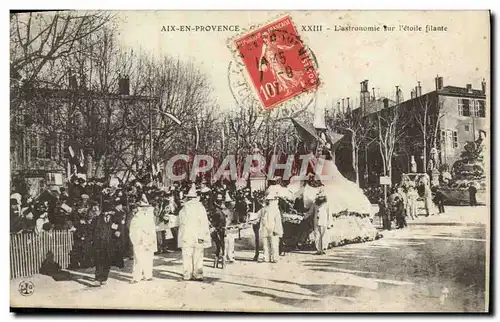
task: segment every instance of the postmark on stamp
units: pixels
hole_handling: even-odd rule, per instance
[[[270,110],[301,95],[314,92],[320,86],[320,80],[316,62],[307,46],[302,41],[290,16],[286,15],[274,21],[231,40],[230,45],[238,54],[242,68],[246,70],[246,78],[253,88],[264,110]]]

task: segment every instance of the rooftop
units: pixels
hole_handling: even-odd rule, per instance
[[[450,86],[444,86],[440,91],[439,89],[439,94],[444,94],[462,96],[473,97],[484,98],[486,97],[485,93],[482,92],[482,90],[472,89],[470,91],[466,88],[464,87]]]

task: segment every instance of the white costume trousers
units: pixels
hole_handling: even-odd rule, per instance
[[[184,271],[184,279],[199,278],[203,278],[203,268],[204,248],[200,247],[182,247],[182,255]]]
[[[235,239],[234,235],[227,235],[224,240],[224,247],[225,253],[224,255],[226,260],[233,261],[234,261],[235,252],[234,247],[235,249]]]
[[[263,242],[264,260],[267,262],[273,261],[277,261],[279,257],[279,236],[272,236],[270,237],[263,237]]]
[[[154,250],[147,250],[143,248],[138,247],[134,247],[134,255],[133,271],[132,276],[133,274],[133,280],[139,281],[143,278],[145,279],[149,279],[153,277],[153,270]]]
[[[329,237],[327,227],[323,226],[317,226],[315,229],[315,243],[317,251],[321,252],[322,251],[326,251],[328,247],[329,241]]]

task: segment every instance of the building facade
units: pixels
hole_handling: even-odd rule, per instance
[[[157,102],[153,98],[133,95],[129,93],[128,79],[122,77],[119,81],[119,90],[115,93],[107,93],[95,92],[77,87],[74,79],[70,79],[70,86],[66,89],[17,87],[11,97],[11,145],[10,150],[11,188],[24,193],[35,195],[51,185],[64,185],[72,171],[69,159],[75,160],[79,165],[79,171],[89,177],[101,177],[103,168],[106,168],[106,136],[97,134],[113,131],[125,134],[128,130],[125,116],[130,113],[147,113],[149,105]],[[121,153],[125,158],[136,148],[132,145]]]
[[[435,80],[435,89],[427,93],[422,93],[420,82],[411,92],[411,99],[398,102],[400,88],[395,88],[398,94],[395,101],[370,98],[367,92],[367,81],[362,82],[361,97],[365,100],[358,111],[363,112],[363,117],[372,127],[380,116],[390,110],[397,109],[398,117],[397,131],[399,132],[395,146],[392,161],[392,178],[393,184],[399,182],[402,174],[410,172],[410,165],[413,157],[417,164],[417,172],[429,171],[428,167],[431,149],[435,148],[438,154],[439,166],[447,165],[450,170],[456,161],[460,160],[465,144],[470,141],[475,141],[481,135],[489,135],[488,120],[489,115],[487,103],[486,84],[484,80],[480,85],[480,89],[474,89],[470,83],[463,87],[457,86],[444,86],[442,77],[438,76]],[[377,142],[373,142],[359,151],[358,161],[361,185],[377,185],[383,170],[382,160]],[[341,161],[349,166],[350,160],[349,143],[341,147],[343,157]],[[376,103],[380,101],[386,104]]]

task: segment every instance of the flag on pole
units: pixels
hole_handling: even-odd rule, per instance
[[[80,167],[82,167],[83,169],[84,165],[84,154],[82,149],[80,149],[80,157],[79,155],[80,159],[79,158]]]
[[[162,112],[175,122],[179,125],[183,124],[182,123],[179,119],[172,114],[167,112]]]
[[[75,157],[75,153],[71,145],[70,147],[69,145],[68,150],[70,154],[71,158],[74,158]]]
[[[198,126],[195,126],[196,142],[195,148],[196,150],[198,149],[199,141],[199,131]]]
[[[71,178],[71,165],[69,161],[67,163],[67,181],[70,182]]]

